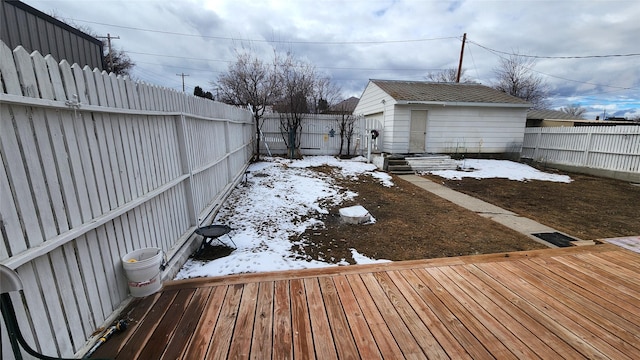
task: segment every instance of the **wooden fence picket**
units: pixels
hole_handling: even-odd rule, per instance
[[[28,248],[20,225],[20,221],[17,210],[17,205],[12,197],[4,197],[0,203],[0,209],[3,219],[3,230],[6,234],[7,238],[12,240],[7,247],[0,247],[0,255],[3,259],[9,257],[14,254],[18,254],[24,251]],[[0,167],[0,194],[8,194],[12,191],[5,168],[5,160],[1,158]],[[3,121],[0,125],[0,134],[7,134],[9,132],[4,130]],[[4,118],[9,115],[3,111],[0,115],[0,117]],[[0,140],[3,137],[0,135]],[[4,144],[4,140],[1,142]]]
[[[640,125],[619,126],[550,127],[540,128],[526,128],[522,154],[522,158],[552,164],[576,167],[591,172],[590,169],[610,171],[614,177],[638,181],[640,170]]]
[[[23,280],[24,292],[11,294],[26,340],[47,354],[68,357],[78,353],[97,326],[103,325],[128,296],[127,280],[120,261],[126,253],[146,247],[158,247],[167,253],[174,273],[190,247],[197,218],[207,216],[220,205],[225,189],[240,179],[250,159],[252,131],[251,114],[247,111],[121,77],[55,59],[36,52],[29,54],[21,46],[12,51],[0,41],[0,69],[3,85],[0,94],[0,209],[2,215],[2,241],[0,245],[0,262],[17,270]],[[3,327],[2,357],[12,359],[8,339]],[[195,162],[204,167],[193,183],[190,173]],[[181,139],[182,134],[192,134],[194,139]],[[231,133],[237,123],[240,135]]]
[[[54,58],[49,54],[44,57],[46,63],[52,86],[54,95],[52,99],[60,101],[64,101],[67,99],[65,94],[62,80],[60,70],[60,66]]]
[[[7,94],[16,95],[22,95],[22,91],[17,71],[14,60],[13,53],[10,48],[0,41],[0,73],[2,73],[2,80],[6,89]]]

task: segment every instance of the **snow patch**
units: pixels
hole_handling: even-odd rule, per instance
[[[331,156],[310,156],[298,161],[279,158],[268,158],[249,166],[246,181],[234,189],[215,219],[214,224],[225,224],[235,229],[228,234],[233,240],[237,247],[229,256],[209,261],[202,261],[189,259],[177,275],[176,280],[196,277],[219,276],[242,273],[276,271],[344,265],[348,263],[343,259],[336,264],[328,261],[312,260],[301,256],[291,248],[305,247],[303,242],[293,243],[288,239],[298,236],[308,229],[320,229],[325,225],[318,217],[328,213],[327,206],[338,205],[357,196],[354,192],[343,192],[331,177],[322,173],[309,170],[308,167],[328,165],[339,169],[338,175],[353,179],[366,174],[378,179],[386,186],[393,186],[390,175],[377,171],[374,165],[366,163],[366,159],[341,160]],[[440,171],[432,173],[442,176],[459,179],[464,175],[478,178],[503,177],[518,180],[532,179],[571,182],[569,177],[541,172],[526,165],[505,161],[467,159],[459,162],[460,167],[473,171]],[[358,253],[356,249],[351,249],[353,258],[359,264],[389,261],[372,259]]]
[[[349,250],[351,250],[352,256],[356,264],[369,264],[380,263],[391,262],[390,260],[382,259],[373,259],[359,253],[356,249],[352,248]]]
[[[558,182],[569,183],[573,180],[569,176],[546,173],[538,170],[528,165],[505,160],[466,159],[457,161],[459,170],[447,170],[431,171],[430,173],[445,178],[455,180],[459,180],[465,177],[478,179],[489,178],[504,178],[517,181],[536,180]]]

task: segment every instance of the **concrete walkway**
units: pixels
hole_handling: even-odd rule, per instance
[[[448,188],[423,177],[415,175],[399,175],[400,178],[443,198],[459,206],[463,207],[472,211],[483,217],[490,219],[527,236],[533,240],[555,249],[557,246],[532,235],[538,233],[550,233],[557,232],[563,234],[562,232],[524,217],[512,212],[473,197]],[[583,241],[576,239],[575,245],[582,245],[593,244],[593,241]]]

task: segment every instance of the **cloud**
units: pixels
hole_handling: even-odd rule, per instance
[[[342,87],[344,96],[359,96],[370,78],[422,80],[428,71],[457,67],[462,34],[466,32],[470,42],[466,45],[463,65],[469,78],[490,85],[501,55],[486,49],[509,52],[514,51],[543,57],[640,54],[640,46],[635,39],[640,31],[640,2],[635,0],[609,1],[483,1],[357,0],[351,1],[317,0],[284,1],[222,0],[185,0],[169,2],[162,0],[127,1],[121,0],[84,2],[91,6],[78,6],[78,1],[24,0],[46,14],[54,10],[61,17],[82,20],[100,34],[110,33],[121,36],[115,45],[131,52],[131,56],[138,65],[133,74],[146,82],[181,89],[181,79],[176,73],[188,73],[185,83],[190,92],[196,84],[207,88],[209,82],[223,72],[234,58],[234,49],[248,47],[265,57],[272,57],[272,46],[307,59],[329,75]],[[550,85],[553,105],[569,105],[563,101],[581,101],[587,105],[615,103],[626,109],[640,108],[640,78],[639,55],[588,59],[538,59],[535,69]],[[624,95],[633,101],[621,101],[619,95]]]

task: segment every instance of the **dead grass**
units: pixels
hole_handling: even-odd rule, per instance
[[[522,235],[440,198],[397,177],[393,179],[396,186],[387,189],[372,178],[361,177],[361,181],[339,181],[340,185],[359,194],[356,200],[331,209],[329,214],[324,220],[326,228],[307,231],[302,237],[307,245],[298,251],[311,258],[337,262],[343,259],[353,264],[350,249],[355,248],[362,254],[376,259],[405,260],[506,252],[544,248],[544,246]],[[574,181],[568,184],[542,181],[512,181],[504,179],[477,179],[448,180],[435,176],[427,177],[448,187],[473,196],[544,224],[577,238],[586,240],[635,235],[640,234],[640,187],[626,182],[584,175],[567,173]],[[377,220],[376,224],[362,225],[343,224],[338,214],[338,208],[357,204],[364,206]],[[317,170],[330,174],[331,168],[318,168]]]

